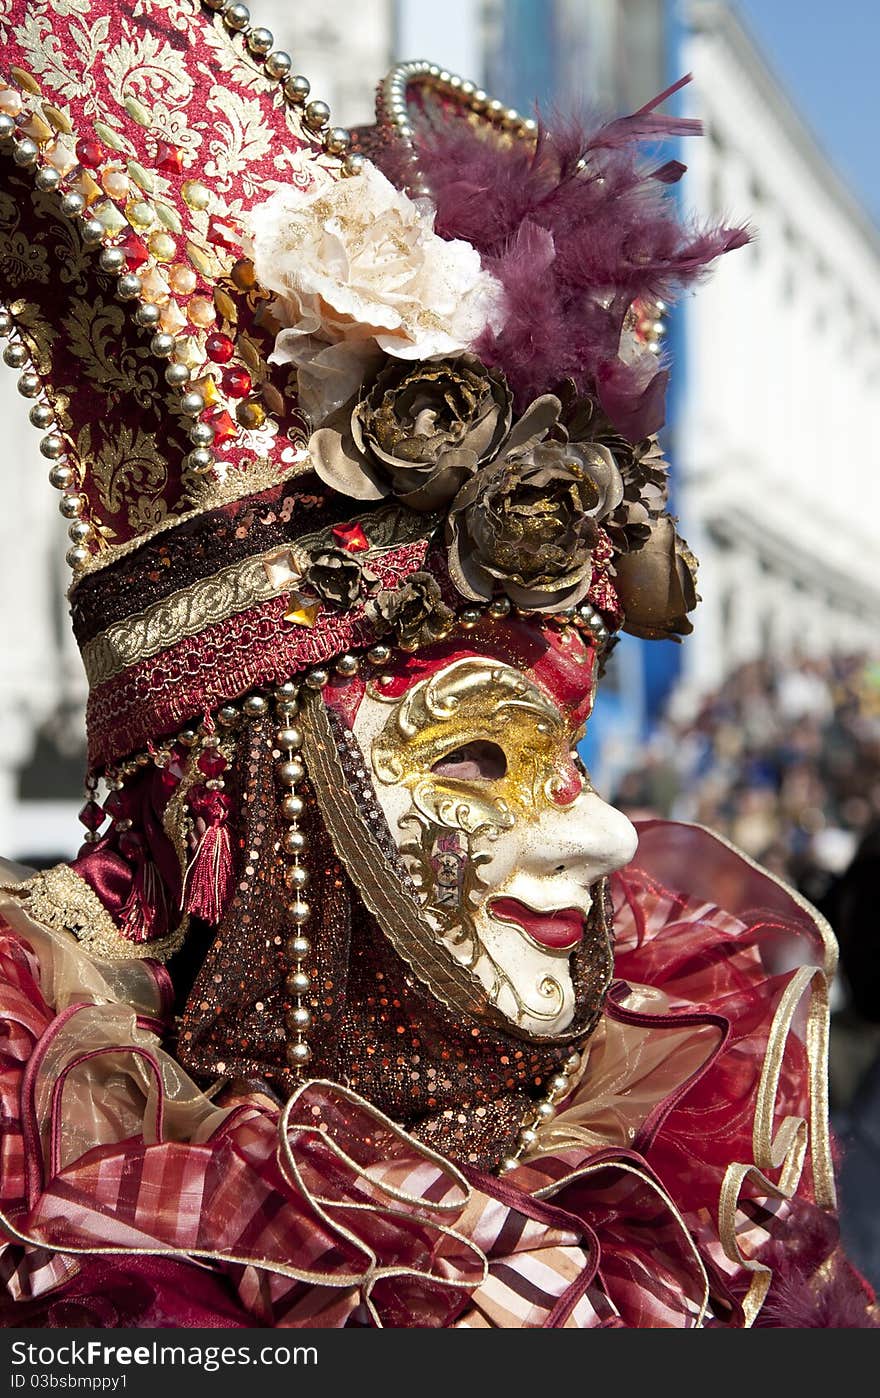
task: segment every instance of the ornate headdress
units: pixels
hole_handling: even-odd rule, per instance
[[[475,1156],[492,1160],[523,1110],[514,1097],[566,1062],[570,1043],[517,1049],[517,1067],[501,1069],[505,1031],[489,1022],[479,1043],[461,1041],[443,977],[478,995],[455,965],[437,968],[403,867],[390,904],[382,877],[396,862],[345,723],[348,699],[374,667],[392,675],[414,653],[478,633],[480,653],[514,654],[528,674],[548,663],[580,664],[581,694],[592,689],[593,662],[620,627],[648,637],[684,634],[695,599],[694,561],[666,509],[666,470],[657,441],[666,382],[656,324],[664,303],[718,254],[746,241],[743,230],[681,228],[668,190],[685,167],[643,163],[645,140],[694,132],[696,123],[655,114],[666,93],[630,118],[548,131],[435,66],[404,64],[380,88],[376,125],[353,134],[331,125],[329,111],[240,3],[11,3],[0,18],[6,49],[0,81],[0,264],[5,268],[5,361],[17,369],[71,531],[72,615],[90,685],[87,843],[78,862],[31,885],[35,908],[80,928],[102,955],[169,956],[181,947],[189,916],[221,933],[195,947],[203,962],[182,1019],[180,1055],[201,1071],[283,1078],[316,1057],[335,1074],[412,1119],[412,1091],[361,1054],[365,1032],[386,1051],[395,1026],[364,1021],[358,978],[404,979],[398,1018],[413,1033],[457,1043],[463,1079],[431,1096],[438,1120],[467,1095],[490,1106]],[[605,966],[570,1037],[585,1033],[608,984]],[[321,934],[306,937],[308,872]],[[371,918],[394,934],[386,945],[365,931]],[[95,795],[100,773],[111,788],[102,806]]]

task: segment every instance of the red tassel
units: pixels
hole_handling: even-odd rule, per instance
[[[155,863],[150,859],[142,857],[135,872],[130,892],[121,910],[121,921],[120,928],[122,935],[137,943],[143,943],[164,935],[168,929],[168,904],[164,888]]]
[[[191,793],[189,804],[191,813],[206,825],[186,872],[183,893],[183,911],[200,918],[212,925],[218,924],[233,893],[234,868],[231,837],[228,824],[229,798],[219,792],[203,790]]]

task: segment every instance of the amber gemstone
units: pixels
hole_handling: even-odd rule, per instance
[[[189,302],[187,308],[187,315],[192,324],[207,330],[216,320],[216,313],[213,302],[210,298],[204,295],[195,295]]]
[[[236,415],[240,424],[247,429],[254,430],[258,429],[264,424],[266,417],[265,409],[257,402],[252,401],[239,404],[236,410]]]
[[[193,269],[179,262],[171,268],[169,274],[170,285],[176,294],[185,296],[193,292],[197,284],[197,277]]]
[[[256,279],[253,262],[248,259],[241,259],[234,264],[231,273],[231,278],[235,286],[241,290],[250,290],[256,285]]]
[[[76,155],[81,165],[91,169],[97,168],[107,160],[108,156],[106,148],[96,140],[82,137],[76,144]]]
[[[215,363],[226,364],[232,358],[235,348],[233,340],[227,335],[218,332],[207,335],[205,345],[206,355]]]
[[[300,627],[309,628],[313,627],[320,609],[320,603],[310,601],[293,592],[288,599],[291,604],[284,614],[284,620]]]
[[[160,262],[170,262],[176,254],[177,249],[175,239],[167,232],[163,230],[158,230],[152,233],[149,241],[150,251]]]
[[[210,190],[199,180],[187,180],[181,187],[181,192],[188,207],[199,210],[206,210],[211,200]]]
[[[113,199],[124,200],[128,197],[130,190],[130,180],[125,172],[117,168],[104,170],[101,179],[102,185],[106,193]]]

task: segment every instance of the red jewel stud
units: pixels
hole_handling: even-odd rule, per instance
[[[81,165],[91,169],[95,169],[104,163],[108,157],[107,149],[96,139],[82,138],[77,143],[75,148],[77,157]]]
[[[333,527],[331,531],[334,537],[343,548],[350,552],[357,553],[368,550],[370,546],[369,542],[360,524],[356,523],[349,525],[341,525]]]
[[[105,813],[100,804],[90,800],[82,808],[79,813],[78,819],[88,830],[97,831],[106,819]]]
[[[206,749],[200,754],[197,765],[200,771],[209,779],[217,779],[226,769],[228,764],[226,758],[220,753],[211,749]]]
[[[204,419],[215,429],[214,445],[219,445],[237,436],[238,428],[232,417],[226,409],[218,408],[206,414]]]
[[[181,151],[168,143],[159,140],[157,147],[155,162],[156,168],[166,174],[180,174],[183,169],[183,156]]]
[[[228,225],[219,221],[215,216],[210,216],[208,224],[207,236],[210,241],[230,251],[239,251],[241,247],[241,239],[236,236],[232,228]]]
[[[223,375],[222,384],[225,391],[228,396],[236,399],[245,397],[250,393],[252,385],[251,375],[244,369],[236,366],[226,370]]]
[[[135,233],[130,233],[119,244],[125,255],[129,268],[135,272],[149,260],[150,253],[145,243]]]
[[[234,354],[235,346],[233,341],[229,336],[219,332],[213,332],[206,337],[205,350],[207,355],[212,361],[222,364],[228,363]]]

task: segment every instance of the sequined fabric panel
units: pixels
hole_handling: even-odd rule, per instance
[[[311,1077],[326,1077],[352,1088],[423,1140],[460,1161],[491,1169],[514,1141],[528,1106],[541,1097],[543,1086],[571,1052],[571,1044],[531,1043],[444,1009],[415,978],[366,909],[332,849],[307,782],[299,788],[307,804],[301,824],[309,840],[313,989],[308,1001],[313,1014]],[[185,1067],[205,1080],[216,1076],[268,1081],[285,1097],[297,1081],[286,1066],[284,1019],[290,1001],[285,989],[284,861],[277,851],[282,831],[273,771],[272,722],[249,723],[236,758],[243,799],[237,858],[237,891],[200,969],[180,1023],[178,1054]],[[364,816],[387,851],[389,880],[399,879],[395,847],[370,787],[360,780]],[[574,966],[580,993],[594,993],[589,949]],[[344,761],[353,762],[348,745],[340,741]]]

